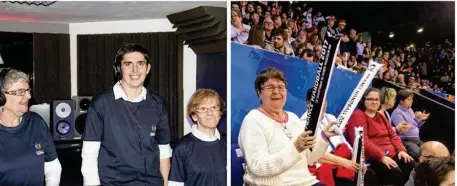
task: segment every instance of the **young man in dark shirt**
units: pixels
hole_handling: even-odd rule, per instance
[[[167,185],[170,166],[171,149],[169,145],[169,129],[167,112],[164,101],[158,95],[148,91],[143,85],[151,67],[148,52],[144,47],[138,44],[126,44],[118,50],[114,64],[114,71],[117,82],[112,88],[102,91],[95,96],[88,112],[85,131],[83,136],[82,163],[81,169],[84,179],[84,185],[160,185]]]

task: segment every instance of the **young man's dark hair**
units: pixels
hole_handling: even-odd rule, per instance
[[[122,77],[121,66],[121,62],[125,54],[128,54],[133,52],[137,52],[141,53],[144,57],[146,61],[147,64],[150,64],[149,54],[148,50],[141,45],[136,43],[128,43],[130,44],[126,44],[117,50],[116,57],[115,57],[113,69],[115,78],[115,82],[119,81]]]
[[[272,35],[273,37],[280,36],[284,39],[285,43],[288,39],[288,34],[282,29],[275,29],[274,31],[273,29]]]

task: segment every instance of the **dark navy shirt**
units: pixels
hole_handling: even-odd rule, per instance
[[[41,117],[37,114],[33,112],[28,112],[23,115],[21,123],[15,127],[6,127],[0,124],[0,186],[37,186],[44,185],[44,163],[52,161],[56,159],[57,155],[49,128]]]
[[[220,140],[210,141],[203,141],[194,136],[191,132],[180,139],[173,152],[171,170],[169,178],[170,181],[178,182],[182,182],[187,186],[217,186],[226,185],[226,163],[227,165],[226,156],[226,136],[222,132]]]
[[[100,93],[95,96],[89,109],[86,121],[86,127],[83,136],[83,141],[96,141],[101,142],[98,159],[98,168],[101,185],[117,185],[128,186],[155,185],[159,186],[163,185],[163,179],[160,172],[160,158],[159,145],[164,145],[169,144],[169,131],[167,111],[163,100],[156,94],[147,91],[146,99],[136,103],[125,101],[122,98],[115,100],[113,89],[109,89]]]

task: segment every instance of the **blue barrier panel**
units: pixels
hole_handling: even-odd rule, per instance
[[[242,186],[243,184],[243,178],[244,172],[242,164],[245,163],[244,158],[242,157],[238,157],[236,152],[236,148],[237,150],[239,148],[237,143],[233,143],[235,144],[231,144],[231,165],[232,163],[231,170],[231,185],[234,186]]]
[[[232,43],[231,72],[231,143],[238,143],[238,135],[243,119],[249,111],[260,106],[260,101],[256,94],[254,85],[257,74],[269,66],[273,66],[284,73],[287,81],[288,86],[287,101],[284,109],[295,113],[300,117],[306,110],[306,92],[314,83],[318,65],[312,62],[308,62],[295,57],[287,56],[260,49],[255,49],[249,46]],[[334,69],[330,85],[327,96],[328,104],[327,112],[338,116],[352,92],[357,85],[363,75],[339,69]]]

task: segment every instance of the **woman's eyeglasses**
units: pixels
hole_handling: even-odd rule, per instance
[[[27,91],[30,95],[31,91],[31,88],[28,89],[21,89],[13,91],[3,91],[4,94],[7,94],[17,96],[24,96]]]
[[[276,89],[277,89],[281,92],[283,92],[287,90],[287,87],[285,86],[279,85],[281,86],[274,87],[276,86],[271,86],[267,85],[267,86],[262,87],[262,89],[268,91],[268,92],[272,92]]]
[[[377,102],[381,100],[378,98],[365,98],[366,101],[375,102]]]
[[[210,108],[204,107],[199,107],[194,110],[198,113],[206,113],[210,111],[211,110],[212,112],[219,111],[221,110],[219,106],[214,106]]]

